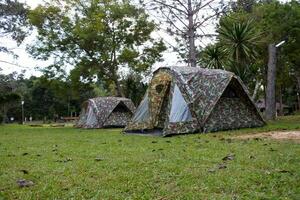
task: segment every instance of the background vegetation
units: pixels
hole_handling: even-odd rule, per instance
[[[167,2],[157,0],[140,2],[111,0],[107,1],[95,0],[90,1],[70,0],[51,1],[32,9],[15,0],[0,0],[1,37],[10,37],[20,44],[29,33],[37,32],[36,40],[28,45],[28,52],[35,58],[39,60],[53,59],[54,63],[46,68],[40,69],[44,74],[40,77],[24,77],[23,73],[4,74],[0,70],[0,101],[2,122],[7,121],[10,116],[21,118],[20,101],[25,100],[25,115],[27,119],[31,116],[35,119],[52,119],[62,116],[78,115],[81,103],[86,99],[98,96],[124,96],[132,99],[137,106],[143,96],[154,64],[162,60],[162,53],[167,49],[176,51],[183,62],[190,66],[194,66],[196,61],[201,67],[229,70],[240,76],[248,88],[253,100],[265,99],[266,78],[268,54],[267,48],[270,43],[277,43],[285,39],[285,44],[278,49],[278,56],[276,87],[276,97],[277,101],[288,106],[294,112],[300,109],[300,5],[298,1],[280,2],[276,0],[267,1],[241,0],[230,2],[216,1],[212,4],[196,0],[171,0]],[[163,40],[152,36],[163,29],[175,40],[178,45],[172,47]],[[215,26],[216,31],[213,35],[205,32],[207,26]],[[212,42],[204,47],[199,42],[207,41],[210,37]],[[3,46],[0,51],[13,54],[7,47]],[[71,72],[66,72],[65,68],[71,68]],[[194,21],[189,21],[191,15]]]

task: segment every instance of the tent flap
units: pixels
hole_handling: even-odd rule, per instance
[[[171,110],[169,118],[169,122],[181,122],[190,121],[192,120],[192,116],[188,106],[181,93],[177,85],[175,85],[172,99],[171,106]]]
[[[92,128],[93,127],[98,127],[98,121],[95,113],[91,106],[90,105],[87,109],[87,110],[86,114],[85,112],[86,118],[85,126],[88,127]]]
[[[132,119],[133,122],[144,122],[148,120],[149,120],[149,103],[148,92],[146,92],[146,94],[144,98],[141,102],[136,111],[133,118]]]

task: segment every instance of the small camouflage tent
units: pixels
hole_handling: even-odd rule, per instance
[[[125,127],[128,122],[131,118],[135,110],[135,106],[130,99],[117,97],[99,97],[97,98],[89,99],[82,104],[82,108],[78,122],[76,123],[76,127],[83,128],[92,128],[113,127]]]
[[[208,132],[241,128],[263,126],[265,123],[252,100],[250,98],[245,87],[239,77],[235,76],[233,73],[222,70],[217,70],[187,67],[163,67],[155,71],[154,74],[144,98],[137,109],[132,119],[126,127],[124,132],[131,133],[156,133],[164,136],[172,134],[179,134],[199,132]]]

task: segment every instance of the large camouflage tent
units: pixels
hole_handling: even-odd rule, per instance
[[[113,127],[125,127],[128,122],[131,118],[135,110],[135,106],[130,99],[118,97],[100,97],[96,98],[90,99],[83,103],[79,119],[76,124],[76,127],[83,128],[92,128]]]
[[[241,128],[263,126],[265,123],[239,77],[230,72],[222,70],[185,67],[163,67],[155,71],[146,93],[142,101],[136,111],[132,119],[126,127],[124,132],[131,133],[159,134],[164,136],[168,135],[201,132],[208,132]]]

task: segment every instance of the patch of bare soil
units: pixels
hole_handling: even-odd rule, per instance
[[[242,135],[234,137],[234,138],[239,139],[246,139],[263,138],[268,138],[280,140],[295,140],[299,142],[300,142],[300,131],[273,131],[271,132],[265,132],[254,134]]]

